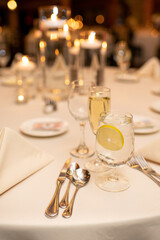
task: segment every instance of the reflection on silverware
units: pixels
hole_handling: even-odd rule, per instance
[[[137,157],[135,156],[136,157],[132,157],[131,160],[129,160],[127,164],[131,167],[131,168],[136,169],[140,171],[150,178],[152,180],[159,186],[160,186],[160,181],[159,181],[150,174],[146,173],[148,172],[143,171],[143,170],[140,166],[137,161]]]
[[[69,158],[65,163],[61,171],[57,180],[57,186],[54,194],[45,212],[45,215],[48,217],[54,217],[58,215],[59,209],[59,193],[62,185],[66,178],[66,175],[67,169],[71,161],[71,158]]]
[[[70,202],[68,206],[64,211],[62,215],[64,218],[68,218],[71,217],[73,208],[73,206],[76,194],[80,187],[83,187],[89,182],[90,178],[90,174],[88,170],[82,169],[80,168],[76,170],[73,175],[72,182],[76,187],[76,189]]]
[[[155,170],[150,167],[150,166],[144,158],[143,156],[139,155],[138,156],[137,154],[136,159],[138,163],[142,169],[143,171],[156,177],[160,180],[160,174],[158,174]]]
[[[67,170],[66,176],[69,180],[67,188],[65,193],[62,199],[59,204],[60,207],[62,208],[66,208],[68,206],[69,200],[68,202],[69,196],[69,192],[70,186],[73,176],[73,175],[75,171],[75,170],[79,168],[79,165],[75,162],[73,162],[73,164],[72,162]]]

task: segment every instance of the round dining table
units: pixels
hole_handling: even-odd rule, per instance
[[[73,212],[71,217],[67,219],[62,217],[63,209],[59,209],[59,215],[53,218],[46,218],[45,211],[55,191],[57,178],[64,163],[70,156],[70,150],[80,142],[80,134],[79,123],[70,115],[67,105],[67,101],[62,101],[57,103],[57,110],[47,114],[43,110],[44,104],[41,93],[37,91],[36,97],[23,104],[16,104],[16,86],[8,86],[0,81],[0,128],[8,127],[14,130],[30,143],[53,156],[53,160],[50,164],[16,185],[1,195],[0,196],[0,240],[68,240],[72,239],[81,240],[160,240],[160,188],[150,179],[142,173],[126,165],[120,168],[123,173],[129,180],[130,186],[127,190],[120,192],[110,192],[104,191],[97,187],[95,183],[96,173],[90,172],[91,176],[89,183],[78,191],[73,208]],[[112,67],[106,67],[105,72],[105,79],[103,84],[111,89],[111,108],[120,110],[137,115],[141,115],[151,117],[160,121],[160,114],[151,110],[151,105],[156,101],[160,100],[160,96],[153,94],[152,89],[154,83],[150,76],[142,77],[136,81],[125,80],[122,81],[117,79],[118,68]],[[24,134],[20,131],[20,127],[23,122],[31,119],[44,117],[51,118],[61,118],[68,122],[68,128],[66,132],[58,136],[42,137],[35,137]],[[158,131],[148,134],[135,134],[135,153],[142,147],[153,142],[156,138],[160,137],[160,132]],[[86,144],[94,149],[95,147],[95,137],[91,130],[88,122],[86,122],[85,135]],[[77,162],[83,169],[88,159],[79,159],[72,157],[72,161]],[[68,179],[67,178],[60,191],[60,198],[62,197],[66,189]],[[160,173],[160,165],[155,163],[149,164]],[[75,187],[71,184],[70,195],[70,200],[74,191]]]

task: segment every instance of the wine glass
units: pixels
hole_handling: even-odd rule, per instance
[[[111,105],[110,94],[111,96],[111,91],[109,88],[101,86],[93,86],[90,88],[89,97],[88,109],[89,115],[89,120],[90,124],[93,134],[97,135],[96,134],[98,125],[100,114],[100,113],[105,111],[106,112],[110,111]],[[86,162],[85,167],[89,170],[95,172],[101,172],[105,170],[106,168],[106,164],[105,164],[96,157]]]
[[[134,149],[134,143],[133,118],[130,113],[116,113],[118,112],[109,113],[103,112],[100,116],[99,126],[97,131],[96,140],[96,148],[97,154],[100,160],[108,165],[111,169],[102,174],[96,176],[96,185],[105,191],[116,192],[122,191],[126,189],[130,186],[128,179],[118,172],[117,167],[124,165],[132,157]]]
[[[117,43],[115,51],[115,59],[117,63],[118,67],[119,66],[122,73],[125,73],[128,69],[130,65],[131,57],[131,52],[127,45],[128,44],[124,41],[121,41]]]
[[[8,43],[3,41],[4,42],[0,42],[0,66],[2,67],[6,67],[11,57],[10,49]]]
[[[88,101],[89,85],[82,80],[76,80],[71,83],[71,88],[69,93],[68,102],[68,107],[71,114],[77,121],[79,121],[81,132],[81,137],[79,145],[70,152],[71,155],[78,158],[87,158],[93,155],[94,153],[94,151],[88,147],[87,146],[85,142],[84,131],[86,122],[88,119]]]

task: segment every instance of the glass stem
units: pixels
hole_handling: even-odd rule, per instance
[[[112,168],[110,171],[109,181],[115,182],[113,181],[118,181],[117,168],[115,167],[116,168]]]
[[[88,153],[88,149],[85,143],[85,139],[84,141],[85,137],[85,134],[84,133],[86,122],[82,121],[80,121],[80,130],[81,132],[80,143],[77,149],[77,150],[80,154],[84,154]]]

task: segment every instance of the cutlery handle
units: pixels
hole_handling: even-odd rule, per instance
[[[66,191],[62,199],[59,204],[60,207],[62,208],[66,208],[68,206],[69,192],[71,181],[72,180],[69,180]]]
[[[58,215],[59,209],[59,194],[62,184],[60,181],[57,181],[57,186],[54,194],[47,208],[46,207],[45,215],[48,217],[54,217]]]
[[[160,187],[160,181],[159,181],[154,177],[150,174],[146,173],[147,172],[141,171],[152,180]]]
[[[153,172],[151,174],[160,180],[160,174],[159,174],[155,171],[153,169]]]
[[[62,215],[64,218],[68,218],[71,217],[72,214],[73,206],[76,194],[79,189],[79,187],[77,186],[72,198],[68,206],[67,207],[64,211]]]

